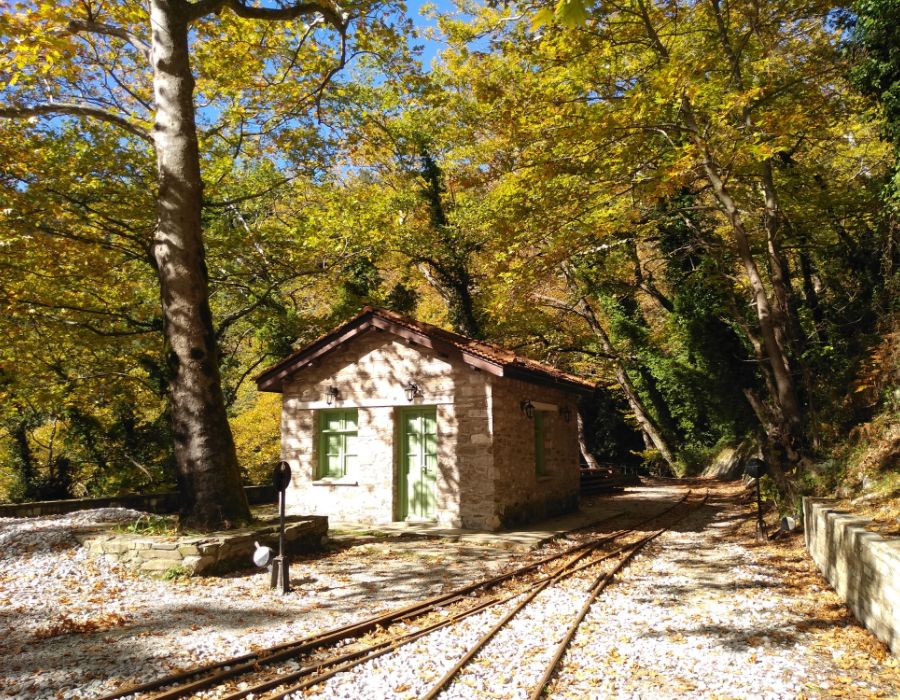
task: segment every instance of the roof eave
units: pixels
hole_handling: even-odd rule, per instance
[[[503,376],[504,368],[500,363],[494,362],[475,354],[467,352],[465,350],[451,344],[429,336],[425,333],[408,327],[377,315],[373,315],[372,324],[376,327],[391,332],[400,337],[438,352],[450,356],[454,355],[459,357],[462,361],[471,366],[497,376]]]
[[[315,341],[310,345],[293,354],[256,376],[255,379],[258,391],[279,393],[283,392],[283,380],[314,360],[339,346],[351,338],[361,334],[373,327],[370,317],[372,312],[366,312],[330,333]]]
[[[354,337],[373,329],[384,330],[408,341],[427,348],[448,357],[455,357],[473,368],[495,376],[515,379],[586,396],[596,391],[593,385],[559,376],[536,369],[491,360],[483,356],[437,338],[381,315],[374,309],[366,307],[358,316],[259,374],[255,378],[258,390],[264,392],[283,393],[283,380]]]
[[[522,367],[507,366],[504,373],[505,377],[560,390],[585,396],[590,396],[595,392],[596,386],[562,377],[557,377],[547,373]]]

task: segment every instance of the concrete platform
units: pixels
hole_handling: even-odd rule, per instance
[[[509,529],[494,531],[442,527],[434,523],[419,523],[399,522],[376,526],[346,521],[330,521],[329,539],[336,542],[387,539],[394,537],[411,537],[436,538],[477,546],[486,546],[523,551],[536,548],[549,541],[574,531],[617,519],[614,527],[623,527],[664,510],[688,492],[688,488],[674,480],[659,480],[613,493],[584,497],[578,511]]]
[[[625,514],[625,509],[620,507],[610,508],[610,502],[603,501],[564,515],[510,529],[494,531],[442,527],[434,523],[395,522],[387,525],[371,526],[345,521],[337,521],[330,524],[329,539],[338,542],[349,539],[357,540],[362,537],[382,538],[419,536],[429,538],[439,538],[472,545],[524,550],[532,549],[574,530],[582,529]]]

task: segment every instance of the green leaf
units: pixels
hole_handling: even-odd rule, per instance
[[[535,31],[541,27],[552,23],[554,19],[554,12],[548,7],[543,7],[533,17],[530,30]]]
[[[556,19],[564,26],[568,28],[572,28],[586,24],[588,16],[583,0],[559,0],[556,8],[555,15]]]

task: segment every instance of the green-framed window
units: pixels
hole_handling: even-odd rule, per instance
[[[540,411],[535,411],[533,416],[534,428],[535,475],[539,477],[546,475],[546,459],[544,441],[544,437],[545,427],[544,422],[545,414]]]
[[[320,410],[318,418],[318,458],[316,478],[339,478],[344,476],[356,465],[357,453],[358,411],[353,409]]]

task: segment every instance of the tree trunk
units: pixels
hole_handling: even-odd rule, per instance
[[[576,409],[578,439],[580,451],[588,467],[592,469],[599,469],[600,465],[589,449],[585,431],[584,419],[580,411]]]
[[[812,260],[808,250],[801,248],[799,254],[804,299],[807,307],[810,311],[814,322],[814,329],[816,340],[822,345],[827,345],[829,341],[823,312],[820,304],[814,278],[815,272]]]
[[[659,428],[644,409],[642,402],[624,366],[619,359],[605,330],[597,319],[592,308],[583,298],[581,304],[583,314],[600,343],[604,353],[613,358],[614,373],[617,381],[622,389],[640,427],[669,466],[673,467],[675,463],[674,453]]]
[[[780,429],[783,433],[782,438],[786,445],[802,442],[802,416],[786,357],[778,340],[778,331],[766,290],[750,247],[749,238],[737,206],[725,184],[718,167],[703,141],[689,99],[683,98],[682,114],[693,141],[701,155],[701,163],[714,194],[729,222],[738,253],[752,290],[762,338],[775,383],[776,393],[774,397],[779,410]]]
[[[743,392],[760,425],[767,434],[771,434],[775,428],[775,421],[771,413],[752,388],[744,388]]]
[[[770,276],[777,313],[776,322],[780,335],[786,335],[781,344],[783,352],[787,353],[789,343],[797,353],[797,358],[801,357],[806,344],[796,307],[796,303],[788,265],[781,246],[782,215],[778,202],[772,167],[770,159],[766,159],[761,165],[761,178],[764,195],[764,226],[766,231]]]
[[[448,305],[448,316],[455,332],[476,339],[482,339],[482,331],[481,324],[476,311],[474,298],[472,294],[473,283],[468,270],[464,265],[455,270],[452,279],[444,280],[449,292],[445,298]]]
[[[22,489],[21,496],[26,500],[32,500],[36,495],[36,475],[37,471],[33,454],[28,437],[28,421],[23,419],[16,422],[9,431],[13,441],[13,466]]]
[[[169,372],[169,392],[175,453],[183,501],[183,518],[192,526],[208,529],[232,526],[250,520],[249,508],[242,486],[232,435],[228,424],[219,371],[217,351],[209,303],[207,275],[201,229],[202,185],[193,100],[194,84],[189,59],[187,4],[173,0],[150,0],[152,47],[151,58],[156,111],[153,136],[157,157],[159,183],[157,225],[151,252],[158,272]]]
[[[780,249],[779,234],[781,219],[774,182],[771,159],[762,161],[760,173],[764,196],[763,217],[775,304],[770,304],[749,244],[749,240],[737,207],[726,187],[718,167],[700,136],[689,98],[683,97],[682,108],[686,125],[691,132],[691,138],[703,157],[702,164],[717,200],[730,223],[739,254],[755,297],[755,303],[761,331],[777,391],[773,396],[778,408],[779,424],[776,430],[769,432],[769,439],[781,443],[792,459],[796,454],[793,449],[803,442],[803,427],[802,414],[788,360],[789,341],[793,343],[799,357],[802,351],[802,332],[793,302],[786,262]],[[741,90],[745,89],[739,56],[734,50],[719,0],[711,0],[710,3],[735,86]],[[749,132],[753,131],[751,112],[748,105],[743,111],[744,126]],[[772,465],[773,475],[777,472],[780,476],[780,486],[785,494],[787,482],[779,466]]]
[[[442,197],[444,189],[443,173],[426,146],[422,146],[419,153],[422,164],[420,175],[426,183],[421,192],[428,205],[430,226],[441,247],[433,251],[419,251],[418,259],[430,268],[431,274],[425,276],[444,300],[448,308],[448,317],[455,332],[476,339],[482,338],[482,329],[473,294],[474,283],[469,268],[470,251],[450,225]]]

